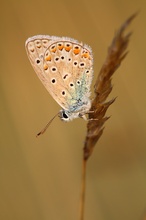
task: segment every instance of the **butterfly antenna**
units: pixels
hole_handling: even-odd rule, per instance
[[[59,115],[59,113],[57,113],[47,124],[36,136],[37,137],[45,132],[55,118],[55,117]]]

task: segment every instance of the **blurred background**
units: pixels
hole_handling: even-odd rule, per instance
[[[53,122],[45,134],[38,138],[34,137],[54,115],[60,110],[60,106],[54,101],[37,77],[27,57],[24,45],[27,38],[34,35],[42,34],[72,37],[91,46],[94,54],[94,82],[107,54],[107,49],[110,44],[115,32],[130,15],[140,9],[140,13],[128,29],[134,31],[128,48],[129,53],[113,77],[114,88],[110,98],[119,96],[106,114],[112,116],[107,122],[103,135],[97,144],[92,156],[88,161],[85,214],[85,220],[141,220],[145,219],[146,200],[146,83],[146,4],[144,0],[123,1],[111,0],[76,0],[72,1],[66,0],[59,1],[43,0],[39,1],[29,0],[1,1],[0,26],[1,33],[0,78],[0,112],[1,118],[0,129],[0,219],[5,220],[69,220],[79,219],[79,206],[81,175],[82,151],[86,130],[86,121],[78,119],[70,123],[63,123],[57,117]]]

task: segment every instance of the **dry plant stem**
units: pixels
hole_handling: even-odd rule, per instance
[[[120,65],[123,59],[126,57],[127,53],[127,47],[130,39],[131,33],[132,32],[125,34],[126,29],[130,24],[137,14],[138,13],[136,13],[126,20],[126,21],[120,28],[115,35],[111,44],[108,50],[107,56],[98,76],[94,87],[95,97],[93,101],[92,100],[92,105],[90,110],[94,112],[93,113],[89,113],[89,118],[97,119],[95,120],[89,120],[87,126],[87,133],[85,141],[84,150],[84,159],[88,159],[92,153],[94,147],[96,143],[101,136],[103,132],[103,126],[106,121],[110,117],[105,117],[106,112],[108,108],[115,100],[115,99],[108,101],[107,102],[107,98],[112,90],[112,82],[111,84],[112,79],[111,78],[114,73]]]
[[[82,173],[81,188],[81,192],[80,207],[80,220],[84,220],[84,210],[85,204],[84,206],[85,198],[85,189],[86,185],[85,187],[86,181],[85,182],[86,178],[86,162],[88,161],[83,159],[82,164]]]
[[[106,116],[105,117],[106,112],[109,107],[115,100],[115,98],[109,101],[105,101],[112,90],[112,88],[111,77],[120,65],[123,59],[126,57],[127,53],[127,48],[131,34],[132,33],[125,34],[126,29],[130,24],[135,17],[136,17],[137,13],[136,13],[129,17],[119,29],[115,35],[111,44],[108,50],[108,53],[104,63],[100,71],[98,76],[94,87],[95,97],[92,103],[91,109],[91,113],[89,113],[89,119],[96,119],[94,120],[89,120],[87,124],[87,132],[85,140],[85,142],[83,150],[83,161],[82,178],[81,201],[80,208],[81,206],[80,213],[80,220],[84,220],[84,216],[85,194],[85,185],[86,181],[85,177],[86,171],[86,164],[88,159],[91,155],[93,151],[95,145],[101,136],[103,132],[104,128],[103,126],[105,122],[110,118]]]

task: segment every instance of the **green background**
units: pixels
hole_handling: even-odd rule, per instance
[[[140,10],[138,17],[134,20],[129,29],[133,31],[129,47],[129,53],[116,73],[113,78],[114,88],[110,97],[118,96],[115,103],[110,107],[107,114],[112,116],[107,123],[103,134],[88,162],[85,214],[85,220],[144,220],[146,205],[146,1],[141,0],[126,1],[108,0],[76,0],[72,1],[66,0],[59,1],[49,0],[33,1],[27,0],[1,1],[0,12],[0,96],[0,128],[0,220],[74,220],[79,218],[79,205],[82,157],[82,149],[86,132],[86,121],[78,119],[70,123],[63,123],[57,117],[51,125],[45,134],[36,139],[35,134],[61,109],[51,97],[38,79],[27,58],[24,45],[27,38],[34,35],[43,34],[72,37],[91,46],[94,54],[94,78],[92,89],[97,75],[105,59],[108,47],[117,28],[135,11]]]

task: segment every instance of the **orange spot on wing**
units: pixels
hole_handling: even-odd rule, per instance
[[[73,52],[75,55],[79,54],[80,53],[80,49],[74,49]]]
[[[65,46],[65,49],[68,53],[70,51],[72,47],[70,46]]]
[[[58,45],[58,49],[61,50],[65,47],[62,45]]]
[[[56,47],[55,47],[51,49],[51,52],[55,53],[56,51]]]
[[[50,55],[46,57],[45,60],[47,61],[51,61],[51,56]]]
[[[89,53],[87,52],[85,53],[84,54],[83,52],[82,57],[86,58],[89,58]]]
[[[48,67],[45,63],[44,65],[44,70],[47,70],[48,68]]]
[[[34,49],[29,50],[32,52],[34,52]]]

